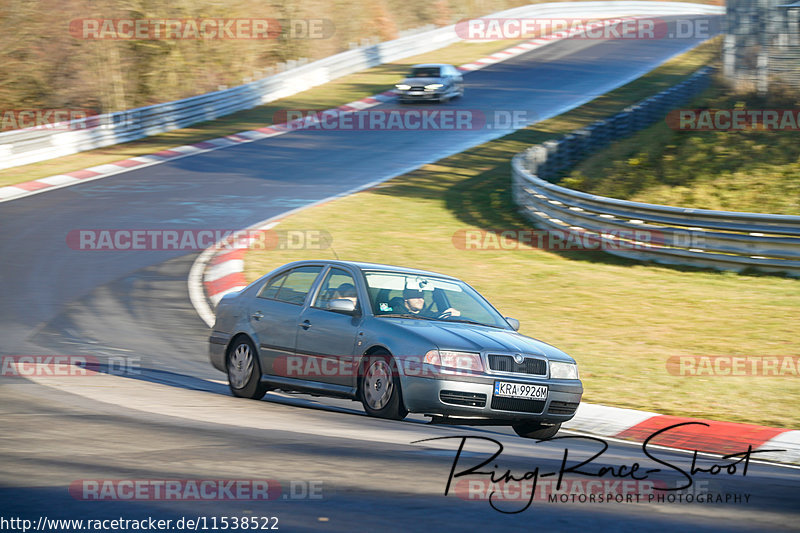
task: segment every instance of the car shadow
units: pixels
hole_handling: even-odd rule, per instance
[[[184,374],[153,368],[139,368],[121,372],[113,365],[101,362],[93,362],[80,366],[91,372],[130,379],[188,390],[204,392],[225,396],[233,397],[228,386],[221,380],[206,379]],[[299,392],[269,391],[261,401],[276,404],[311,410],[332,412],[363,417],[371,418],[360,406],[356,401],[352,401],[353,405],[359,407],[351,408],[329,402],[345,402],[350,400],[315,395]],[[491,434],[507,434],[492,428],[494,426],[470,426],[436,423],[422,415],[411,414],[401,422],[423,425],[430,425],[467,428],[474,431]]]

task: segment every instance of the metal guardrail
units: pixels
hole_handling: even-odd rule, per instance
[[[580,159],[606,145],[664,118],[668,110],[681,103],[707,86],[711,69],[703,68],[681,84],[647,99],[606,120],[599,121],[558,140],[535,146],[515,156],[512,161],[513,197],[521,212],[539,228],[570,234],[578,243],[588,239],[597,247],[609,253],[634,259],[661,263],[740,271],[749,269],[800,276],[800,216],[694,209],[642,203],[593,195],[556,185],[542,178],[553,179]]]
[[[291,68],[283,72],[233,88],[166,103],[119,112],[100,115],[72,122],[65,131],[45,130],[18,130],[0,133],[0,169],[23,165],[146,137],[209,120],[254,107],[307,90],[345,75],[388,62],[434,50],[460,41],[454,26],[454,25],[405,36],[395,40],[344,52],[316,61]],[[586,2],[533,4],[489,15],[496,18],[539,17],[604,18],[631,15],[659,15],[724,14],[724,7],[677,2],[622,1],[592,1]]]
[[[564,171],[570,168],[586,155],[595,151],[620,138],[625,137],[664,118],[668,111],[685,102],[693,95],[698,93],[708,87],[711,69],[703,68],[683,82],[627,108],[612,117],[597,121],[558,140],[551,141],[532,147],[526,152],[527,168],[538,176],[548,180],[554,180]]]

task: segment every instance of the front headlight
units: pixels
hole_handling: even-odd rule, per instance
[[[408,90],[412,87],[410,85],[404,84],[396,84],[395,88],[396,87],[399,90]]]
[[[550,361],[550,377],[553,379],[579,379],[578,369],[577,364],[553,361]]]
[[[454,351],[436,350],[431,350],[425,354],[424,361],[426,363],[438,366],[447,369],[470,372],[483,372],[483,365],[481,359],[480,354],[476,353]]]
[[[425,90],[431,91],[442,88],[445,85],[438,83],[434,84],[430,84],[425,86]]]

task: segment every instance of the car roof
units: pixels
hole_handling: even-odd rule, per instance
[[[306,264],[317,264],[322,263],[334,266],[350,266],[363,271],[387,271],[437,277],[457,280],[458,278],[451,276],[430,271],[405,267],[383,264],[363,262],[336,260],[301,260],[284,265],[281,268],[290,266],[294,267]]]

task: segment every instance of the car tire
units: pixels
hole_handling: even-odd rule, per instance
[[[266,394],[268,387],[261,382],[261,370],[258,355],[253,344],[249,338],[242,336],[235,339],[228,348],[226,356],[226,368],[228,377],[229,387],[233,395],[237,397],[259,400]]]
[[[561,424],[549,425],[545,425],[535,422],[520,422],[512,426],[515,432],[521,437],[540,440],[547,439],[555,436],[558,432],[560,430]]]
[[[361,366],[359,377],[358,397],[368,415],[376,417],[397,420],[403,420],[408,413],[403,402],[400,380],[398,374],[397,367],[393,358],[386,352],[368,355]]]

